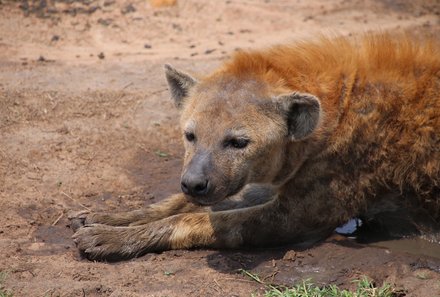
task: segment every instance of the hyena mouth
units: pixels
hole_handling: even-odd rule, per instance
[[[226,195],[225,198],[227,198],[235,195],[239,193],[245,186],[248,182],[247,181],[247,176],[243,176],[242,178],[229,185],[229,190]]]
[[[185,198],[190,202],[197,205],[202,206],[211,206],[216,204],[224,200],[227,197],[214,197],[211,195],[210,195],[207,197],[196,197],[188,195],[185,194]]]
[[[246,175],[235,181],[229,182],[225,181],[226,187],[217,187],[213,185],[207,193],[202,195],[192,195],[188,193],[183,192],[187,200],[194,204],[202,206],[211,206],[217,204],[230,197],[234,196],[240,192],[244,188],[247,183],[247,177]]]
[[[210,206],[214,205],[218,203],[223,200],[214,201],[204,200],[203,199],[201,200],[190,196],[186,198],[191,202],[191,203],[202,206]]]

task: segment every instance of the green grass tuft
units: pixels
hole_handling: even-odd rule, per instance
[[[389,284],[384,284],[382,287],[378,288],[366,277],[353,281],[357,284],[355,291],[350,291],[341,289],[334,285],[320,286],[314,284],[309,280],[305,280],[293,287],[276,286],[264,283],[258,276],[245,270],[241,270],[242,273],[257,282],[264,285],[267,289],[264,294],[264,297],[394,297],[399,296]]]
[[[13,297],[13,293],[11,291],[7,290],[3,287],[3,284],[6,279],[8,275],[8,273],[4,271],[0,271],[0,297]]]

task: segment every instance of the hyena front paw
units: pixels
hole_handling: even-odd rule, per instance
[[[76,244],[82,255],[91,260],[99,260],[103,259],[114,260],[132,257],[139,253],[139,249],[136,244],[136,241],[127,239],[127,227],[117,227],[99,224],[88,224],[77,230],[75,234],[72,236]]]
[[[90,215],[90,212],[86,210],[81,210],[83,211],[72,211],[68,212],[68,218],[70,222],[70,228],[74,231],[75,231],[84,226],[86,223],[87,216]]]
[[[83,211],[73,211],[69,212],[68,217],[70,221],[70,226],[73,231],[75,231],[84,226],[90,224],[99,223],[97,224],[115,225],[119,225],[117,224],[113,224],[112,218],[109,214],[103,213],[90,213],[92,212],[85,210],[81,210]]]

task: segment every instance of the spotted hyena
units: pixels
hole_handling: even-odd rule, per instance
[[[355,216],[365,216],[372,212],[393,210],[397,205],[424,210],[425,221],[438,222],[440,218],[440,46],[435,40],[381,34],[364,36],[355,40],[343,38],[329,39],[278,46],[262,51],[241,51],[213,73],[197,79],[166,64],[165,71],[172,98],[181,112],[181,126],[185,151],[181,183],[182,192],[145,209],[113,214],[107,213],[80,213],[72,216],[72,224],[78,227],[74,239],[79,249],[90,259],[135,257],[146,252],[197,247],[224,248],[276,245],[325,238],[337,226]]]

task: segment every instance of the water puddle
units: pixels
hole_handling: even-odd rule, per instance
[[[72,235],[71,231],[64,226],[40,226],[33,234],[34,241],[28,243],[25,247],[24,252],[29,255],[48,256],[55,254],[63,253],[67,250],[73,248],[74,246],[71,236]]]
[[[393,251],[404,252],[415,255],[420,255],[432,257],[440,259],[440,243],[434,242],[429,241],[419,236],[414,236],[416,237],[396,239],[374,242],[369,245],[373,246],[385,248]]]
[[[382,226],[375,226],[375,230],[372,230],[371,226],[366,227],[361,219],[357,218],[352,219],[342,226],[335,229],[337,233],[353,239],[359,243],[366,244],[370,246],[384,248],[391,250],[391,251],[404,252],[414,255],[421,256],[427,256],[440,259],[440,234],[438,233],[427,235],[418,235],[406,236],[399,238],[394,237],[389,235],[386,228]]]

